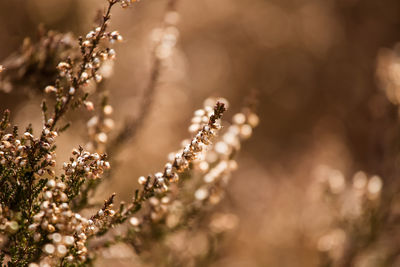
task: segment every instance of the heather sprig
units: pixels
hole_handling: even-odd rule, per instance
[[[209,230],[209,240],[212,241],[225,231],[232,229],[236,224],[237,219],[234,215],[217,213],[211,216],[210,207],[219,203],[222,198],[232,172],[237,169],[237,164],[234,158],[240,148],[241,142],[250,137],[252,130],[258,123],[258,117],[251,109],[245,108],[242,112],[235,114],[232,120],[232,124],[226,128],[222,135],[218,136],[215,142],[209,145],[208,149],[202,150],[190,164],[190,168],[180,173],[182,181],[178,186],[169,186],[170,190],[157,194],[153,194],[149,199],[146,209],[141,214],[135,214],[129,218],[129,227],[126,235],[118,236],[114,242],[129,242],[137,253],[149,250],[157,243],[161,243],[171,235],[177,232],[187,230],[193,233],[200,231],[206,222],[201,219],[207,214],[213,219],[207,223]],[[217,99],[206,99],[203,109],[196,110],[189,129],[191,133],[202,129],[207,120],[214,112],[211,105]],[[141,176],[138,183],[146,186],[150,178]],[[191,144],[188,139],[184,144]],[[220,99],[225,103],[227,104],[226,100]]]
[[[335,264],[339,266],[347,266],[352,262],[356,255],[379,241],[383,226],[382,222],[387,219],[387,212],[390,212],[390,203],[386,202],[382,195],[383,185],[382,178],[376,175],[368,177],[366,173],[362,171],[356,172],[353,176],[350,183],[346,182],[345,178],[341,171],[332,168],[328,166],[320,166],[315,170],[315,175],[317,180],[316,189],[321,199],[333,210],[330,227],[325,230],[319,237],[316,243],[316,247],[320,253],[321,261],[320,266],[323,266]]]
[[[54,92],[56,95],[56,103],[54,112],[47,121],[47,127],[52,130],[55,128],[58,121],[67,111],[71,107],[78,106],[85,103],[88,94],[83,92],[82,88],[93,80],[99,83],[102,78],[98,71],[105,60],[114,59],[116,55],[115,50],[107,47],[103,48],[100,47],[100,41],[105,40],[112,43],[116,40],[122,40],[118,32],[106,32],[111,15],[110,13],[112,8],[118,1],[109,1],[109,5],[102,18],[101,24],[93,30],[88,33],[85,38],[80,37],[79,42],[81,54],[81,62],[72,62],[70,58],[58,64],[57,68],[59,72],[58,77],[54,86],[50,85],[45,88],[45,91],[50,93]],[[76,103],[72,101],[77,100]]]
[[[138,178],[138,183],[143,187],[139,190],[136,191],[131,204],[126,207],[123,205],[120,210],[116,215],[116,223],[120,223],[126,220],[133,214],[140,210],[144,202],[154,196],[157,197],[162,197],[168,190],[171,183],[175,183],[179,181],[179,174],[182,173],[189,168],[189,164],[196,159],[207,146],[210,145],[211,141],[216,135],[221,126],[219,121],[225,111],[225,103],[217,102],[207,122],[197,133],[192,139],[190,143],[169,162],[167,163],[162,171],[146,177],[142,176]]]
[[[57,71],[55,67],[60,61],[68,57],[73,61],[79,58],[78,43],[75,37],[70,33],[61,33],[50,30],[48,31],[41,25],[38,30],[38,40],[36,41],[29,38],[25,38],[21,47],[18,51],[9,56],[2,62],[4,70],[0,78],[0,90],[4,93],[14,93],[15,90],[25,89],[25,93],[36,93],[48,84],[53,82],[57,77]],[[26,90],[27,87],[31,90]]]

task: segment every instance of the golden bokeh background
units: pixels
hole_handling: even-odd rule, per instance
[[[379,88],[376,77],[377,58],[382,48],[392,48],[400,38],[400,1],[396,0],[218,0],[187,1],[179,0],[176,8],[180,15],[178,44],[163,70],[152,101],[151,112],[135,138],[125,145],[118,157],[120,164],[115,179],[101,188],[99,197],[115,191],[120,199],[129,200],[136,185],[137,177],[158,170],[165,161],[168,153],[179,148],[181,140],[188,136],[187,129],[192,113],[208,96],[223,96],[231,102],[227,118],[239,110],[252,89],[258,90],[258,112],[261,122],[251,139],[245,142],[238,158],[239,168],[233,177],[224,201],[217,209],[238,215],[238,225],[221,244],[219,258],[210,266],[289,266],[319,266],[318,240],[331,226],[331,211],[315,193],[318,172],[324,165],[336,170],[348,181],[356,171],[362,170],[371,175],[379,175],[388,187],[397,178],[392,166],[398,160],[397,141],[397,110],[387,99],[384,91]],[[162,20],[166,4],[164,0],[143,0],[128,10],[114,9],[111,28],[119,30],[125,41],[116,47],[117,55],[112,77],[105,84],[111,91],[110,102],[114,107],[114,118],[119,126],[127,116],[136,116],[149,78],[151,51],[151,32]],[[103,6],[105,1],[95,0],[0,0],[0,62],[19,47],[26,36],[34,38],[40,22],[48,28],[63,32],[71,31],[76,35],[85,34],[90,28],[97,10]],[[13,120],[22,126],[31,121],[37,125],[41,122],[40,109],[40,95],[15,92],[7,94],[0,92],[0,109],[9,108],[13,111]],[[72,147],[85,142],[85,128],[78,124],[62,137],[57,159],[66,158]],[[354,261],[355,266],[378,266],[361,256]],[[129,259],[105,262],[114,266],[129,266]]]

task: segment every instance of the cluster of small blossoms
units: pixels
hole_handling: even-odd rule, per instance
[[[72,156],[69,163],[64,163],[63,168],[65,172],[65,177],[67,181],[74,181],[77,179],[85,179],[87,178],[92,179],[96,179],[100,178],[104,171],[110,168],[109,162],[105,160],[106,158],[105,154],[100,155],[97,153],[92,154],[88,152],[83,150],[82,148],[72,150]]]
[[[41,147],[45,147],[43,148],[48,149],[55,144],[55,139],[58,135],[57,131],[52,130],[48,127],[53,123],[52,119],[49,119],[45,125],[42,130],[41,139]],[[33,138],[31,137],[33,136],[26,132],[24,135],[27,138]]]
[[[246,111],[244,112],[235,114],[232,119],[232,125],[229,126],[226,132],[222,137],[220,141],[215,144],[214,150],[219,156],[227,159],[235,151],[240,150],[240,145],[242,140],[248,139],[252,134],[253,129],[258,125],[259,121],[258,116],[254,113],[250,111]]]
[[[29,138],[33,142],[37,141],[42,150],[44,148],[46,152],[36,173],[38,176],[42,176],[46,171],[50,176],[54,176],[55,174],[54,170],[53,170],[56,165],[55,151],[51,149],[55,146],[55,140],[58,135],[57,131],[51,130],[50,131],[49,124],[46,124],[43,129],[39,141],[34,139],[32,135],[28,132],[24,133],[25,138]],[[48,123],[52,123],[52,119],[49,119]]]
[[[225,187],[229,180],[232,171],[235,171],[237,168],[237,164],[235,160],[221,160],[216,166],[212,168],[204,175],[203,180],[204,178],[204,183],[198,187],[194,194],[195,199],[199,201],[207,201],[212,204],[218,203],[221,199],[224,192],[223,188]]]
[[[156,58],[160,60],[164,60],[168,58],[172,55],[174,49],[177,43],[179,35],[179,31],[176,26],[179,21],[179,13],[174,10],[168,10],[164,16],[163,26],[159,28],[155,28],[152,32],[151,38],[155,45],[154,51]]]
[[[109,199],[105,201],[103,208],[102,208],[93,216],[88,220],[88,225],[83,230],[84,233],[89,237],[95,234],[96,234],[104,229],[106,230],[110,226],[113,221],[112,219],[116,212],[112,209],[113,205],[113,201],[115,194],[113,194]]]
[[[225,110],[225,105],[218,101],[213,111],[210,115],[208,121],[197,133],[190,143],[185,146],[182,151],[178,152],[169,163],[166,164],[163,172],[159,172],[154,175],[156,181],[155,185],[164,192],[168,190],[168,182],[174,182],[178,181],[179,177],[178,173],[182,172],[189,167],[189,163],[195,160],[203,151],[207,146],[211,144],[211,140],[216,136],[217,132],[221,127],[220,122],[220,118]],[[139,184],[143,185],[147,183],[148,178],[141,176],[138,180]]]
[[[245,112],[236,114],[233,119],[233,123],[214,146],[209,150],[202,149],[196,153],[196,157],[191,160],[194,165],[194,169],[200,170],[201,176],[203,180],[198,188],[194,193],[195,201],[206,201],[213,204],[218,203],[224,191],[224,188],[232,171],[237,170],[237,163],[232,158],[234,154],[240,147],[240,142],[250,136],[253,127],[257,127],[258,119],[257,115],[247,110]],[[182,204],[179,199],[173,199],[169,196],[160,195],[160,198],[155,197],[151,198],[150,205],[151,205],[149,217],[154,221],[159,221],[165,218],[168,227],[173,227],[177,225],[181,219],[185,217],[185,212],[189,213],[192,212],[190,208],[185,209],[181,208]],[[216,99],[211,98],[204,101],[204,108],[196,111],[192,120],[192,126],[188,128],[191,133],[196,130],[201,132],[207,125],[209,119],[214,113],[211,103],[215,103]],[[183,142],[184,149],[175,155],[171,154],[169,159],[173,162],[177,159],[181,161],[181,155],[187,155],[194,140]],[[230,149],[224,152],[216,150],[216,144],[224,142]],[[145,186],[149,184],[149,178],[143,176],[139,178],[139,183]],[[132,217],[131,225],[137,228],[141,220],[136,217]],[[173,163],[168,163],[166,167],[167,170],[172,170]],[[163,179],[163,173],[157,173],[155,177]],[[229,105],[225,99],[217,99],[227,105]],[[206,139],[203,146],[211,145]],[[246,128],[250,125],[251,129],[250,134]],[[188,163],[183,163],[185,167],[188,167]],[[244,116],[244,120],[240,119],[241,116]],[[214,166],[210,169],[209,170],[209,166]],[[219,124],[216,129],[220,128]],[[200,136],[197,133],[196,137]],[[173,196],[178,198],[178,195]]]
[[[79,41],[81,53],[81,62],[74,62],[70,59],[60,62],[57,66],[59,77],[54,86],[50,85],[45,88],[45,92],[50,93],[55,93],[57,102],[56,110],[52,118],[55,122],[49,127],[53,128],[58,119],[65,113],[73,99],[79,100],[74,104],[83,104],[89,110],[93,110],[95,105],[90,101],[86,100],[87,95],[83,91],[81,87],[89,85],[92,80],[99,84],[103,78],[102,73],[108,73],[100,68],[111,60],[115,59],[116,53],[114,49],[101,45],[102,41],[106,41],[111,44],[123,40],[122,36],[116,31],[108,32],[106,31],[110,17],[110,13],[111,7],[118,1],[109,1],[110,3],[106,13],[103,16],[103,20],[101,25],[88,33],[85,38],[80,37]]]
[[[52,66],[53,62],[58,62],[64,58],[68,57],[74,60],[80,55],[77,49],[76,40],[71,33],[59,33],[51,30],[47,31],[39,26],[39,31],[37,35],[40,39],[34,42],[29,38],[25,38],[22,45],[18,51],[12,54],[2,61],[5,70],[0,77],[0,92],[9,93],[16,89],[21,89],[27,92],[29,91],[25,89],[38,89],[42,90],[43,86],[55,80],[58,72]]]
[[[316,176],[319,196],[326,198],[328,196],[333,199],[337,209],[340,210],[341,217],[347,220],[356,219],[363,215],[366,207],[370,207],[379,202],[383,185],[382,179],[377,174],[370,177],[363,171],[359,171],[353,175],[352,184],[347,184],[344,176],[342,172],[338,170],[330,168],[329,166],[321,165],[316,168],[314,175]]]
[[[134,3],[138,1],[139,0],[109,0],[109,2],[119,2],[122,8],[126,8],[133,4]]]
[[[158,223],[160,225],[165,224],[169,228],[173,228],[177,226],[181,221],[185,210],[183,206],[181,201],[171,194],[172,195],[166,195],[162,197],[151,197],[149,200],[149,211],[142,215],[142,218],[135,216],[131,217],[129,220],[130,225],[135,232],[142,231],[141,235],[143,236],[146,234],[143,229],[147,226],[142,223],[149,219],[152,222]]]
[[[122,41],[123,39],[121,35],[117,31],[109,32],[105,32],[104,28],[98,27],[88,33],[85,38],[81,40],[81,48],[83,52],[84,62],[83,68],[79,69],[78,73],[74,73],[74,65],[70,62],[66,61],[58,63],[57,68],[61,77],[65,77],[69,80],[75,77],[78,79],[78,85],[88,84],[92,78],[98,83],[102,81],[102,76],[98,72],[99,69],[104,61],[115,59],[116,53],[114,49],[106,47],[107,48],[100,48],[99,45],[100,40],[108,40],[111,45],[116,41]],[[52,86],[45,87],[45,92],[57,92],[58,89]],[[68,94],[75,95],[75,88],[71,86],[68,90]],[[75,76],[79,74],[79,78]]]
[[[87,34],[85,39],[82,41],[81,45],[85,50],[84,56],[90,57],[88,61],[85,66],[85,70],[82,71],[81,75],[82,81],[87,82],[89,78],[93,78],[97,83],[101,82],[103,77],[98,73],[99,68],[101,67],[102,63],[108,60],[114,60],[116,57],[116,53],[114,49],[106,47],[107,48],[100,48],[98,45],[101,40],[107,40],[110,44],[114,44],[116,42],[122,42],[123,38],[118,31],[106,32],[105,29],[107,25],[107,20],[104,24],[104,27],[98,27],[91,31]]]
[[[207,151],[204,157],[194,162],[195,168],[204,173],[202,185],[195,191],[194,195],[196,199],[202,201],[207,200],[211,203],[218,203],[224,191],[223,189],[228,182],[232,171],[237,170],[237,164],[233,157],[236,152],[240,149],[241,142],[251,136],[254,127],[258,125],[259,121],[258,116],[249,110],[246,110],[242,113],[238,113],[233,116],[232,123],[221,137],[219,141],[215,143],[211,150]],[[210,166],[214,166],[211,169]]]
[[[329,166],[322,165],[317,167],[314,173],[317,180],[316,186],[319,197],[329,201],[333,209],[337,211],[333,216],[332,228],[326,230],[324,234],[317,240],[317,249],[322,252],[327,254],[333,260],[340,258],[344,248],[346,240],[351,237],[353,228],[357,230],[359,234],[364,232],[360,230],[365,228],[367,234],[371,226],[367,225],[376,214],[380,201],[383,184],[382,180],[379,176],[375,175],[368,177],[366,173],[362,171],[356,172],[352,178],[351,183],[346,183],[346,179],[341,171],[329,167]]]
[[[50,150],[53,146],[57,135],[57,131],[51,131],[46,127],[43,128],[41,139],[36,138],[28,131],[23,134],[20,138],[14,134],[5,134],[1,136],[0,151],[0,163],[3,168],[13,168],[16,173],[18,169],[26,167],[29,161],[29,155],[33,146],[40,146],[43,151],[45,151],[45,156],[38,166],[35,174],[39,176],[45,175],[46,170],[51,175],[55,175],[51,168],[55,166],[55,152]]]
[[[149,199],[150,207],[150,219],[155,222],[160,220],[163,218],[164,218],[168,211],[170,203],[170,198],[167,196],[165,196],[160,199],[156,197],[153,197]]]
[[[193,117],[191,121],[191,124],[188,129],[191,134],[198,132],[203,126],[203,125],[207,124],[210,116],[212,115],[213,111],[213,107],[211,103],[212,102],[216,103],[214,99],[207,99],[204,103],[203,108],[201,109],[196,110]],[[217,99],[222,102],[226,105],[228,103],[226,99]],[[185,142],[186,141],[182,142],[185,143]]]
[[[169,195],[164,194],[152,196],[149,200],[150,208],[148,212],[144,214],[142,218],[136,216],[130,218],[129,222],[133,231],[141,234],[134,234],[137,239],[139,235],[141,240],[150,239],[152,228],[148,228],[145,223],[148,220],[157,224],[153,227],[163,227],[164,224],[168,229],[179,229],[180,226],[188,224],[189,220],[194,214],[204,210],[205,203],[213,204],[217,204],[223,195],[227,183],[232,172],[237,169],[237,163],[233,158],[235,154],[240,148],[240,142],[250,137],[253,128],[257,126],[259,121],[257,115],[246,108],[243,113],[239,113],[234,115],[232,123],[225,132],[213,146],[208,150],[197,151],[196,158],[191,161],[193,165],[193,169],[190,175],[195,178],[201,176],[201,181],[194,181],[198,179],[191,179],[195,186],[193,190],[193,184],[185,183],[187,189],[183,195],[178,192],[172,191]],[[213,233],[218,234],[233,229],[237,224],[237,217],[231,214],[226,215],[217,214],[211,221],[209,226]],[[216,99],[207,99],[204,104],[204,108],[196,111],[192,123],[195,125],[188,128],[190,132],[204,129],[205,125],[209,121],[209,117],[214,113],[211,104]],[[179,159],[181,154],[186,152],[193,141],[183,141],[184,149],[177,154]],[[139,184],[148,184],[149,178],[143,177],[139,177]],[[230,149],[224,150],[218,149],[218,145],[220,148],[222,142]],[[192,192],[192,197],[187,198],[188,189]],[[171,159],[172,162],[177,158],[175,154]],[[223,99],[218,100],[224,102],[227,106],[227,101]],[[162,173],[159,173],[157,177],[162,177]],[[193,225],[191,229],[198,228]],[[211,143],[205,142],[208,146]],[[250,132],[247,127],[251,127]]]
[[[168,228],[178,229],[180,225],[184,225],[188,223],[188,219],[192,217],[194,213],[204,211],[204,204],[217,204],[222,197],[232,171],[237,170],[237,163],[233,158],[240,146],[241,141],[248,138],[251,134],[253,128],[257,126],[259,121],[257,115],[247,108],[243,113],[239,113],[234,115],[232,124],[211,148],[211,149],[204,152],[202,156],[193,161],[193,170],[192,177],[201,177],[201,180],[194,179],[195,189],[190,186],[186,188],[194,193],[188,200],[180,199],[178,194],[175,199],[164,203],[167,210],[162,213],[165,219],[165,223]],[[210,230],[209,235],[218,234],[235,228],[238,220],[236,216],[232,214],[215,214],[212,218],[209,225]],[[204,117],[209,113],[211,103],[216,100],[211,98],[206,100],[204,104],[204,109],[196,111],[192,122],[194,125],[188,128],[191,131],[204,121]],[[216,149],[223,143],[230,149],[223,151]],[[191,232],[195,229],[199,230],[202,226],[196,226],[192,225]],[[251,127],[250,131],[246,128]],[[199,175],[193,175],[198,172]],[[227,104],[227,100],[223,100]]]
[[[91,236],[99,232],[104,226],[108,226],[108,223],[116,211],[111,209],[113,197],[106,201],[104,207],[97,212],[97,214],[89,219],[82,217],[79,213],[75,213],[71,211],[68,201],[69,201],[66,191],[67,187],[65,183],[56,181],[52,179],[48,181],[43,191],[42,200],[39,212],[33,216],[34,223],[27,228],[33,233],[34,241],[48,240],[49,242],[45,243],[42,248],[44,256],[40,260],[40,266],[55,266],[59,264],[62,259],[68,262],[85,262],[88,256],[87,239]],[[31,263],[31,267],[39,266],[35,263]]]
[[[101,27],[97,27],[94,31],[90,31],[86,36],[85,40],[82,41],[82,46],[88,49],[94,47],[99,40],[107,40],[110,44],[114,44],[116,41],[121,42],[124,40],[118,31],[107,32],[103,31]],[[106,48],[102,49],[100,48],[91,54],[91,60],[87,63],[88,73],[89,77],[89,73],[93,73],[92,77],[95,78],[96,82],[100,82],[102,80],[101,77],[95,75],[93,71],[97,71],[100,66],[102,62],[110,59],[112,60],[116,58],[116,53],[114,49],[110,48]]]
[[[0,148],[0,163],[3,168],[13,168],[16,170],[27,165],[28,159],[28,154],[27,147],[25,144],[25,139],[24,137],[20,139],[12,134],[6,134],[1,137]]]
[[[87,123],[88,133],[90,141],[87,144],[87,150],[94,151],[101,153],[105,152],[108,139],[108,134],[114,127],[114,122],[110,117],[113,111],[112,105],[106,104],[106,98],[104,95],[103,97],[100,110],[98,110],[97,114],[90,118]],[[98,57],[94,59],[96,63],[96,66],[100,66],[100,61],[102,61],[101,67],[98,70],[94,77],[97,83],[100,83],[103,79],[111,76],[113,67],[112,60],[114,60],[116,56],[115,50],[111,49],[107,49],[101,52],[100,52]],[[118,31],[106,32],[104,31],[100,38],[107,40],[110,44],[114,44],[116,42],[123,42],[123,37]],[[101,30],[99,26],[95,31],[92,31],[87,34],[86,39],[83,44],[91,39],[96,38],[97,32]],[[94,104],[90,101],[84,101],[83,103],[88,111],[94,111]],[[122,1],[113,1],[111,0],[110,3],[114,3],[119,2],[123,5],[132,3],[130,1],[123,4]],[[92,56],[96,57],[95,52]]]
[[[220,120],[225,109],[225,104],[221,102],[217,102],[213,110],[209,115],[208,120],[189,143],[180,151],[171,158],[171,162],[166,164],[163,172],[159,172],[154,175],[154,179],[151,175],[147,177],[141,176],[138,180],[139,184],[143,186],[143,197],[148,192],[154,192],[155,194],[151,203],[151,213],[150,217],[155,220],[158,220],[166,210],[166,205],[170,202],[168,197],[165,197],[163,193],[167,192],[169,188],[169,184],[177,182],[179,179],[179,173],[183,172],[189,167],[189,163],[193,162],[204,150],[208,146],[211,144],[211,140],[216,136],[218,130],[221,129]],[[138,222],[135,216],[134,222]]]
[[[65,191],[67,187],[65,183],[51,179],[47,183],[43,190],[40,208],[38,212],[33,217],[33,223],[27,228],[32,232],[34,240],[39,243],[43,241],[48,240],[42,247],[43,255],[40,261],[40,266],[55,266],[59,264],[61,260],[65,258],[69,263],[77,260],[81,261],[85,260],[86,247],[76,247],[76,254],[78,258],[71,254],[70,248],[73,248],[80,239],[85,238],[80,232],[83,226],[87,224],[87,220],[78,214],[71,211],[68,197]],[[34,267],[39,265],[32,262],[29,266]]]
[[[115,211],[111,209],[113,203],[108,203],[105,207],[99,210],[95,216],[93,216],[89,219],[84,218],[78,213],[74,213],[74,218],[80,222],[75,229],[74,236],[74,253],[71,253],[64,258],[68,262],[77,262],[82,263],[86,261],[89,255],[89,252],[87,248],[87,244],[88,238],[94,235],[100,231],[104,227],[108,227],[113,215],[115,214]]]
[[[90,139],[86,146],[87,149],[91,151],[95,151],[99,153],[105,152],[106,148],[106,144],[109,138],[108,137],[109,132],[114,128],[114,120],[110,117],[113,111],[112,105],[107,104],[102,107],[100,113],[92,117],[87,123],[88,134]]]
[[[0,250],[7,245],[8,240],[8,236],[13,234],[17,232],[19,228],[19,226],[18,222],[20,219],[20,215],[19,213],[15,213],[7,207],[5,206],[0,205]]]

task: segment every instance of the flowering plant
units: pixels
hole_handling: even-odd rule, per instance
[[[112,176],[110,170],[117,147],[132,135],[146,115],[144,111],[138,121],[128,122],[112,141],[109,136],[115,125],[111,117],[113,109],[107,102],[106,90],[99,90],[92,94],[100,99],[99,107],[90,100],[86,87],[95,84],[102,84],[105,66],[116,57],[116,51],[109,46],[124,39],[119,32],[108,30],[112,7],[117,4],[127,8],[135,1],[121,0],[108,0],[108,5],[98,26],[84,37],[79,37],[76,44],[57,46],[57,41],[67,37],[59,33],[53,40],[55,54],[47,54],[60,60],[52,76],[55,80],[43,88],[49,98],[42,102],[43,123],[40,135],[35,136],[31,124],[22,131],[16,126],[11,126],[10,111],[4,111],[0,124],[0,262],[5,266],[82,266],[92,264],[94,259],[106,248],[119,243],[131,245],[137,253],[150,247],[151,243],[160,239],[154,236],[156,230],[164,236],[192,223],[192,218],[211,204],[216,204],[222,196],[230,174],[237,166],[234,158],[242,140],[250,137],[252,130],[258,123],[258,118],[249,107],[234,116],[232,123],[219,139],[217,134],[223,130],[221,118],[228,105],[226,99],[207,99],[203,108],[196,111],[189,129],[193,136],[190,140],[185,141],[182,149],[172,155],[163,170],[152,175],[139,177],[140,188],[134,192],[132,200],[129,204],[122,203],[115,209],[114,194],[108,197],[101,206],[91,213],[85,214],[82,209],[90,209],[89,198],[103,179]],[[88,121],[88,143],[73,150],[69,160],[63,163],[61,174],[57,168],[56,147],[58,136],[68,129],[69,123],[62,122],[66,114],[81,107],[98,113]],[[166,19],[155,44],[153,68],[148,91],[154,90],[162,62],[171,52],[176,40],[171,27],[177,21],[170,18],[176,15],[172,0],[167,9]],[[7,63],[12,61],[13,55],[2,69],[2,85],[16,81],[15,68]],[[226,217],[219,217],[209,225],[218,233],[224,230]],[[41,50],[42,39],[38,45],[32,45],[33,52]],[[32,64],[30,55],[21,64]],[[150,106],[145,102],[144,110]],[[54,34],[46,34],[44,39]],[[50,109],[47,101],[52,103]],[[113,231],[119,227],[119,232]]]

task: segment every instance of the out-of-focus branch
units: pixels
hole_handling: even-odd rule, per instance
[[[164,35],[167,27],[175,26],[177,21],[175,20],[168,19],[171,12],[175,12],[176,8],[177,0],[170,0],[167,5],[164,15],[164,20],[161,29],[162,32],[155,44],[152,53],[152,61],[149,78],[143,94],[141,104],[138,110],[138,115],[134,118],[127,119],[124,125],[113,140],[108,145],[106,151],[110,156],[116,153],[124,143],[133,138],[134,138],[146,119],[150,112],[155,91],[156,90],[162,67],[162,61],[166,58],[160,55],[160,50],[164,49],[168,45]],[[174,45],[168,48],[172,49]]]

